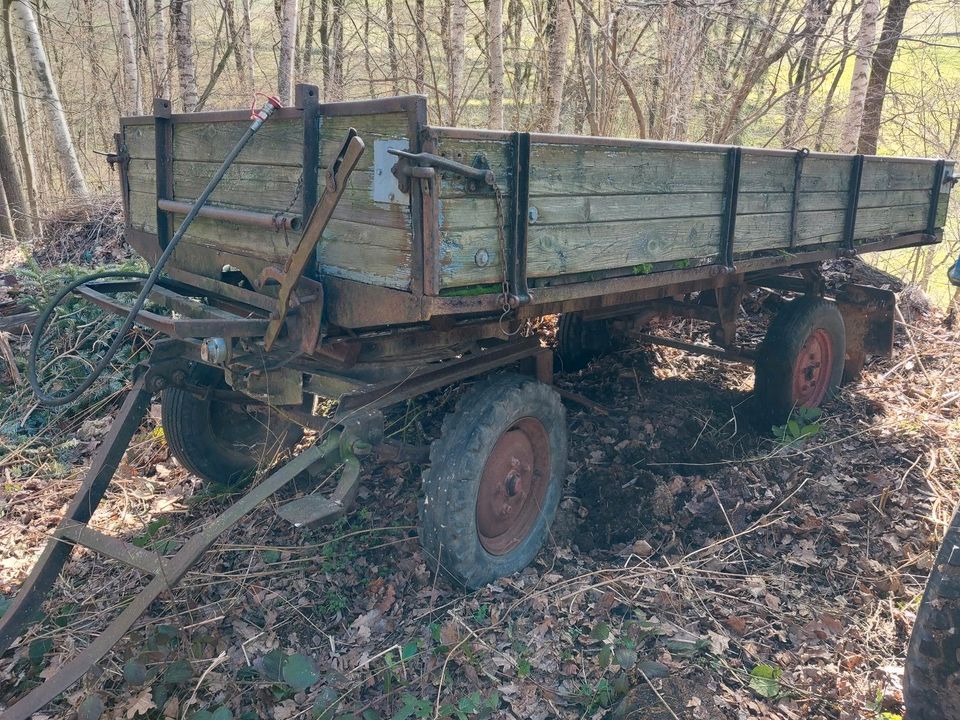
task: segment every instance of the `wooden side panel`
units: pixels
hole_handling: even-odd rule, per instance
[[[128,203],[130,224],[133,229],[155,234],[157,230],[156,223],[156,173],[155,150],[155,129],[153,124],[145,125],[136,124],[122,126],[123,140],[129,156],[126,169],[129,194]]]
[[[568,139],[532,143],[529,185],[528,274],[532,279],[616,269],[636,271],[666,261],[680,265],[718,257],[727,149],[719,147],[664,148],[635,143],[579,144]],[[734,248],[737,255],[759,251],[823,245],[842,241],[853,161],[851,156],[813,156],[804,158],[798,191],[796,227],[791,228],[796,172],[796,156],[743,149]],[[502,241],[497,231],[497,205],[492,193],[468,193],[459,177],[443,175],[440,182],[441,287],[450,288],[501,282]],[[868,158],[864,166],[854,238],[860,239],[924,229],[930,200],[934,161]],[[509,218],[512,162],[508,140],[447,138],[438,130],[440,153],[470,165],[481,154],[495,173],[504,192],[504,217]]]
[[[326,169],[335,159],[350,128],[355,128],[367,146],[317,250],[323,273],[395,288],[409,288],[412,240],[410,204],[377,203],[372,198],[374,144],[377,139],[408,138],[409,130],[407,113],[395,112],[381,114],[321,117],[320,124],[320,188],[326,183]],[[303,127],[300,119],[276,118],[266,123],[240,154],[210,198],[211,205],[268,213],[303,213],[302,185]],[[249,257],[248,269],[269,263],[282,264],[301,236],[297,233],[245,226],[201,218],[195,220],[171,262],[187,269],[218,274],[223,267]],[[172,175],[175,201],[194,202],[250,123],[239,121],[177,122],[174,126]],[[156,163],[154,155],[154,130],[152,125],[127,125],[125,138],[131,159],[128,166],[132,227],[147,232],[156,233]],[[184,218],[174,215],[175,226]],[[215,268],[218,256],[225,261]]]
[[[320,164],[322,168],[318,184],[321,189],[325,183],[325,169],[333,163],[350,129],[354,127],[367,146],[352,176],[346,192],[323,236],[323,240],[318,249],[318,258],[323,273],[367,283],[400,289],[410,288],[413,235],[409,203],[387,203],[373,201],[375,141],[380,140],[409,139],[408,115],[397,112],[371,115],[321,117]]]

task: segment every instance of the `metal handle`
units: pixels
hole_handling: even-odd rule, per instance
[[[412,153],[399,149],[391,148],[386,151],[419,167],[431,167],[452,172],[474,181],[480,182],[492,187],[496,182],[494,173],[491,169],[473,167],[431,153]],[[410,169],[400,171],[415,176],[419,176]]]

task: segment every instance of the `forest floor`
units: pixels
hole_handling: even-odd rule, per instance
[[[960,495],[960,332],[907,289],[893,360],[872,360],[859,381],[843,388],[802,440],[791,442],[749,421],[750,369],[665,349],[624,347],[575,374],[558,374],[556,385],[583,395],[589,404],[567,403],[571,444],[565,495],[547,547],[524,572],[467,594],[429,571],[415,536],[420,467],[406,463],[367,463],[357,509],[336,525],[307,533],[284,524],[267,503],[219,540],[176,590],[158,602],[106,659],[43,716],[68,718],[81,703],[90,718],[105,704],[104,718],[562,718],[727,719],[893,718],[900,713],[903,657],[919,598],[943,529]],[[122,391],[115,389],[84,409],[55,413],[38,408],[20,378],[0,359],[0,594],[9,598],[32,566],[110,424]],[[230,502],[179,467],[166,449],[156,404],[124,460],[93,525],[160,551],[169,551]],[[76,552],[36,627],[0,664],[0,707],[39,682],[85,645],[126,594],[143,584],[138,574]],[[392,416],[393,429],[410,441],[430,441],[461,390],[454,387],[402,408]],[[746,335],[756,335],[781,299],[756,292],[746,304]],[[679,337],[699,337],[700,328],[680,321],[663,328]],[[21,362],[28,337],[14,334],[7,340]],[[17,302],[16,276],[8,275],[7,306]]]

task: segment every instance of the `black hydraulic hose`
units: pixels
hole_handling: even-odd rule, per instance
[[[89,389],[113,359],[121,346],[126,335],[134,324],[163,269],[176,247],[229,168],[252,137],[280,105],[274,98],[268,98],[262,109],[252,117],[253,122],[228,155],[195,202],[149,274],[145,276],[141,273],[124,273],[117,271],[91,275],[73,282],[57,295],[44,311],[33,336],[28,364],[28,379],[31,387],[41,403],[50,406],[61,406],[73,402]],[[64,395],[49,395],[41,389],[37,376],[37,359],[40,337],[53,312],[66,295],[81,285],[99,277],[128,277],[145,278],[143,287],[107,351],[77,388]]]

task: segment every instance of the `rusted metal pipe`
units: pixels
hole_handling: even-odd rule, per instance
[[[286,229],[296,232],[302,228],[302,218],[298,215],[279,213],[264,213],[205,205],[199,209],[198,216],[246,225],[269,228],[276,230]],[[192,203],[165,199],[159,199],[156,206],[161,210],[185,215],[192,207]]]

